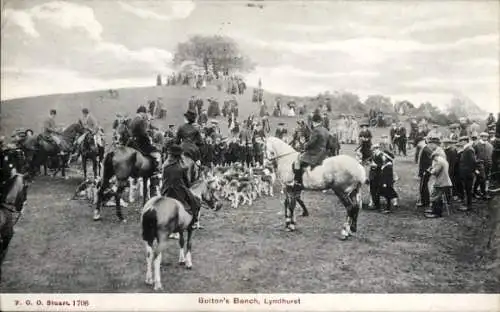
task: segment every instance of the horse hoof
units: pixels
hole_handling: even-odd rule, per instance
[[[95,221],[97,221],[101,220],[101,216],[99,215],[97,215],[93,217],[94,222]]]
[[[153,280],[151,279],[146,279],[145,282],[145,284],[149,285],[153,285]]]
[[[155,285],[154,288],[155,291],[158,291],[163,289],[162,285],[161,284],[159,285]]]
[[[309,213],[304,212],[303,214],[302,212],[302,217],[308,217],[309,215]]]
[[[191,270],[192,268],[192,266],[186,266],[186,270]]]
[[[342,235],[340,238],[341,241],[344,241],[348,239],[348,236]]]
[[[185,266],[186,262],[185,264],[185,261],[181,261],[177,263],[181,266]]]

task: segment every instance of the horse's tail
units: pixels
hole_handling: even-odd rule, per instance
[[[102,189],[104,190],[107,186],[114,173],[113,163],[114,151],[110,151],[106,154],[105,155],[104,160],[102,164],[102,175],[101,179],[102,183]]]
[[[154,209],[148,209],[143,212],[142,217],[141,223],[142,225],[142,236],[143,240],[147,242],[150,245],[152,245],[155,239],[158,239],[158,226],[157,211]]]

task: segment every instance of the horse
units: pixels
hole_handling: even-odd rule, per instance
[[[29,148],[35,148],[35,154],[33,158],[32,168],[36,168],[43,164],[44,168],[44,174],[47,175],[47,165],[57,170],[53,174],[54,177],[60,170],[63,177],[66,177],[65,170],[70,160],[71,150],[72,150],[75,139],[84,133],[83,127],[79,123],[75,123],[65,128],[61,134],[52,134],[61,142],[57,144],[51,140],[49,141],[45,139],[44,135],[40,134],[29,137],[26,141],[24,145]]]
[[[80,154],[82,158],[82,167],[85,181],[87,178],[87,163],[89,159],[92,162],[94,178],[101,174],[100,162],[103,159],[104,149],[101,144],[98,143],[100,138],[98,138],[98,134],[90,132],[86,132],[82,144],[78,148]]]
[[[339,155],[324,159],[321,165],[317,166],[312,170],[308,169],[304,171],[303,178],[304,190],[313,190],[320,191],[332,189],[345,207],[347,212],[346,221],[341,232],[341,239],[345,240],[355,232],[357,231],[357,220],[359,211],[362,207],[361,188],[364,184],[369,184],[364,167],[353,157],[346,155]],[[277,169],[277,178],[285,185],[290,185],[294,180],[293,164],[298,158],[299,153],[283,141],[275,137],[267,137],[265,145],[265,154],[268,161],[274,162]],[[288,201],[285,206],[286,229],[293,232],[295,228],[294,208],[296,195],[290,193],[293,188],[285,187]]]
[[[112,197],[115,197],[116,212],[117,216],[121,222],[126,222],[122,214],[120,200],[123,192],[128,183],[130,177],[135,180],[139,178],[143,178],[143,206],[146,202],[148,191],[148,180],[151,180],[151,186],[159,185],[159,181],[156,181],[157,177],[153,176],[154,169],[153,164],[153,160],[149,157],[145,156],[139,151],[131,147],[119,145],[105,155],[103,163],[101,185],[98,191],[96,207],[94,211],[94,220],[97,221],[101,219],[100,209],[103,204]],[[117,184],[116,190],[109,189],[110,179],[115,175]],[[151,193],[154,188],[150,187]],[[153,197],[152,193],[149,197]]]
[[[192,224],[193,216],[187,212],[186,208],[183,203],[173,198],[160,196],[150,198],[143,208],[141,215],[142,237],[145,242],[146,250],[146,262],[147,266],[145,283],[149,285],[154,285],[154,290],[158,290],[162,289],[160,268],[162,258],[162,254],[166,249],[170,234],[175,233],[179,233],[179,265],[185,265],[186,269],[192,269],[191,245],[191,241],[193,229]],[[216,178],[198,180],[190,189],[197,198],[211,209],[217,211],[221,209],[222,204],[215,194],[220,188],[217,182]],[[186,253],[184,250],[184,233],[187,232],[187,244]],[[157,244],[153,245],[156,240]]]
[[[28,185],[23,175],[16,172],[10,150],[1,150],[0,155],[2,158],[1,178],[0,199],[0,279],[1,277],[1,265],[6,255],[9,244],[14,234],[14,227],[19,219],[23,208],[27,198],[27,193]]]

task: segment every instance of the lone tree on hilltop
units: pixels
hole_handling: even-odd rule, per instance
[[[367,107],[367,108],[372,109],[379,110],[385,113],[389,113],[394,111],[393,106],[391,102],[390,98],[382,95],[371,95],[366,99],[364,103]]]
[[[246,72],[251,71],[255,66],[248,56],[244,55],[241,51],[237,43],[231,38],[223,36],[202,36],[198,35],[192,37],[187,41],[178,44],[176,50],[173,61],[177,67],[186,61],[194,61],[198,66],[203,67],[207,75],[211,70],[217,77],[219,72],[223,72],[226,76],[235,71]]]

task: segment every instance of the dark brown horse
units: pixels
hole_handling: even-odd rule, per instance
[[[87,178],[87,163],[89,159],[92,162],[94,178],[101,174],[100,162],[102,162],[104,155],[104,147],[99,143],[103,141],[102,140],[97,133],[87,132],[84,138],[82,143],[79,147],[79,152],[82,157],[82,167],[85,181]]]
[[[125,221],[121,209],[120,200],[124,191],[128,184],[129,178],[136,180],[139,178],[143,178],[143,203],[144,205],[148,197],[148,180],[150,180],[152,187],[149,189],[153,190],[155,185],[159,185],[158,177],[153,176],[154,171],[153,160],[149,157],[144,156],[141,152],[133,148],[121,145],[118,145],[115,149],[110,151],[105,155],[102,170],[102,182],[97,195],[97,202],[94,214],[94,220],[101,220],[101,206],[112,197],[115,197],[116,213],[120,221]],[[116,189],[110,188],[110,181],[112,177],[116,177]],[[154,195],[150,194],[151,198]]]
[[[60,170],[64,178],[66,176],[65,169],[69,162],[71,153],[73,149],[75,139],[84,133],[83,127],[78,123],[74,123],[63,130],[62,134],[55,134],[55,139],[59,142],[54,142],[53,139],[47,140],[44,134],[40,134],[27,137],[23,145],[25,149],[33,152],[32,163],[31,167],[37,169],[43,165],[44,169],[44,174],[47,175],[47,166],[57,170],[53,174],[54,177]]]
[[[15,164],[12,158],[13,158],[9,150],[1,150],[0,154],[2,161],[1,160],[0,199],[0,279],[1,277],[1,265],[6,255],[9,244],[14,234],[14,227],[20,216],[27,197],[27,190],[28,186],[22,174],[17,173]]]

